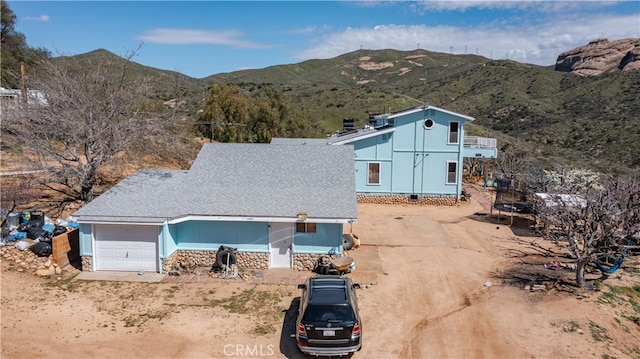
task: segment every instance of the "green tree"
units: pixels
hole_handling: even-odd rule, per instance
[[[272,85],[246,85],[242,86],[227,84],[216,84],[210,88],[206,98],[204,107],[197,119],[204,132],[217,141],[224,142],[269,143],[273,137],[302,137],[308,134],[308,125],[302,118],[299,112],[293,109],[288,98]]]
[[[41,48],[32,48],[27,45],[25,36],[21,33],[15,30],[16,16],[10,8],[5,0],[0,0],[0,37],[1,57],[0,86],[7,88],[21,88],[21,69],[20,62],[24,63],[25,67],[30,73],[38,71],[36,64],[40,59],[52,56],[48,50]]]

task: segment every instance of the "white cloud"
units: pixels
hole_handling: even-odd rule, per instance
[[[616,2],[614,1],[589,0],[573,1],[527,0],[512,0],[508,1],[500,0],[468,0],[464,1],[452,0],[447,1],[416,1],[411,4],[414,11],[421,13],[429,11],[464,11],[469,9],[492,10],[510,10],[533,11],[541,13],[545,13],[561,11],[583,10],[586,8],[600,8],[610,6]]]
[[[560,53],[588,43],[597,38],[608,38],[612,40],[640,36],[640,21],[637,14],[623,15],[582,15],[568,16],[563,14],[556,17],[546,17],[543,23],[524,23],[499,22],[471,27],[409,25],[380,25],[370,28],[349,28],[341,32],[337,32],[312,40],[313,46],[294,55],[298,59],[305,60],[315,58],[330,58],[362,48],[367,49],[379,49],[414,50],[418,47],[431,51],[459,54],[466,53],[479,55],[495,59],[508,59],[545,66],[554,64]]]
[[[323,33],[329,31],[332,27],[328,25],[322,25],[320,26],[309,26],[304,28],[300,28],[289,30],[288,33],[293,34],[304,35],[316,33]]]
[[[44,22],[48,22],[50,18],[49,17],[48,15],[42,15],[35,17],[31,16],[27,16],[23,18],[23,20],[28,21],[35,21]]]
[[[313,26],[308,26],[310,27],[295,29],[288,31],[293,34],[309,34],[313,33],[317,31],[317,27]]]
[[[151,43],[171,45],[188,45],[199,44],[226,45],[235,48],[270,48],[270,45],[262,44],[241,39],[243,33],[236,30],[225,30],[221,31],[207,30],[185,29],[159,28],[149,30],[142,34],[136,37],[136,39]]]

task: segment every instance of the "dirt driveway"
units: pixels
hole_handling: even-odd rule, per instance
[[[359,219],[352,230],[361,240],[363,246],[350,252],[356,263],[356,270],[349,275],[366,286],[359,294],[363,326],[363,348],[354,358],[640,358],[640,274],[624,270],[606,283],[627,288],[637,284],[639,293],[603,297],[603,293],[592,291],[572,294],[555,290],[532,292],[505,283],[504,272],[514,265],[528,260],[526,241],[539,240],[515,235],[509,226],[497,224],[474,214],[483,209],[476,201],[459,207],[431,207],[359,205]],[[1,358],[204,358],[301,357],[292,337],[299,294],[294,284],[259,284],[236,280],[219,279],[189,283],[150,283],[83,281],[68,277],[44,279],[15,271],[7,261],[2,261]],[[638,259],[634,258],[626,263],[637,265]]]

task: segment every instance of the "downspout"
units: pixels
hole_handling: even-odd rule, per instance
[[[421,187],[420,189],[421,195],[424,195],[424,175],[425,175],[424,171],[424,167],[426,159],[425,146],[426,131],[424,129],[422,132],[422,153],[421,174]]]
[[[463,186],[462,180],[464,152],[464,126],[466,122],[465,120],[461,120],[459,127],[459,135],[458,141],[459,145],[458,152],[457,177],[457,185],[456,198],[456,202],[459,201]]]
[[[416,164],[416,159],[418,155],[417,152],[416,135],[417,137],[417,122],[414,121],[414,145],[413,149],[414,153],[413,157],[412,180],[412,195],[415,195],[415,184]]]
[[[395,145],[393,133],[390,134],[391,148],[391,155],[390,162],[389,166],[391,167],[390,170],[391,174],[389,178],[390,178],[390,183],[389,192],[390,194],[394,194],[394,188],[393,181],[395,176],[394,175],[393,167],[395,150]]]

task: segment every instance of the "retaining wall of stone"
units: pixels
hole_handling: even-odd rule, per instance
[[[410,195],[390,194],[356,194],[358,203],[385,204],[392,204],[396,205],[398,204],[423,205],[445,205],[450,206],[457,205],[459,202],[457,196],[448,196],[444,195],[438,196],[427,196],[419,195],[412,199]]]

